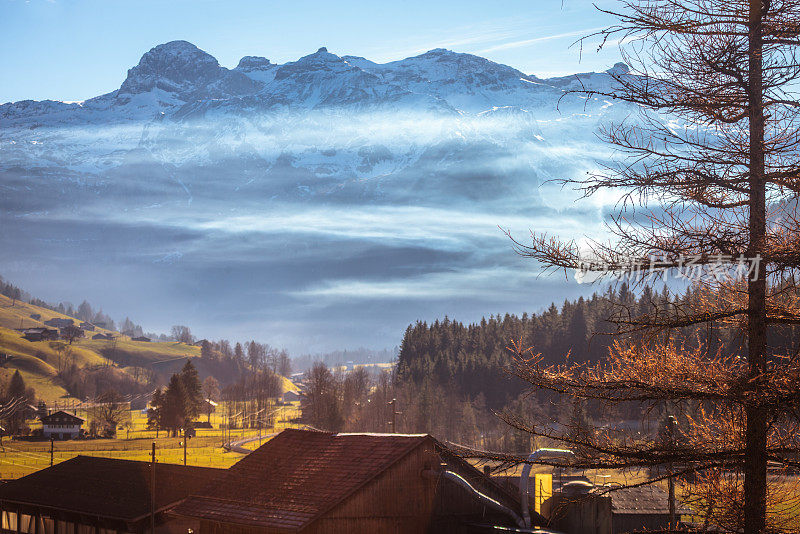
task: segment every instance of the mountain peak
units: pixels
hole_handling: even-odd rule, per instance
[[[219,77],[220,66],[215,58],[187,41],[178,40],[158,45],[144,54],[137,65],[129,70],[126,78],[119,90],[119,94],[137,94],[147,92],[157,87],[166,91],[179,92],[184,85],[192,83],[206,83]]]
[[[614,66],[606,71],[608,73],[614,75],[625,75],[630,73],[630,67],[626,63],[622,62],[617,62]]]
[[[234,69],[244,72],[248,72],[267,69],[275,66],[267,58],[258,56],[243,56],[240,60],[236,68]]]
[[[327,48],[323,46],[324,47],[320,47],[317,52],[318,54],[321,53],[326,53],[328,52]]]

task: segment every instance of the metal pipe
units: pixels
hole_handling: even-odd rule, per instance
[[[424,470],[422,474],[430,476],[442,476],[454,482],[478,497],[479,500],[498,511],[511,517],[519,527],[524,528],[524,520],[511,509],[507,507],[498,501],[482,493],[475,488],[465,479],[453,471],[441,470],[443,471]]]
[[[570,450],[564,449],[542,448],[532,452],[528,457],[522,471],[519,483],[521,504],[523,520],[523,528],[531,528],[531,520],[529,508],[529,477],[533,461],[545,458],[574,458],[574,453]]]

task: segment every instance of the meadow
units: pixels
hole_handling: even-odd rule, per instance
[[[152,444],[156,443],[156,462],[182,464],[184,452],[181,436],[171,437],[164,430],[158,432],[146,429],[146,417],[141,411],[131,410],[131,428],[118,430],[117,439],[88,439],[57,441],[53,442],[53,463],[56,464],[80,455],[143,461],[150,461]],[[221,468],[228,468],[244,456],[240,453],[229,451],[222,446],[227,442],[262,437],[241,446],[252,450],[270,439],[272,435],[287,428],[298,427],[288,421],[299,415],[299,402],[288,406],[281,407],[274,427],[261,429],[220,429],[225,421],[222,408],[210,416],[212,429],[196,429],[196,436],[188,440],[186,449],[187,465]],[[4,437],[0,451],[0,480],[16,479],[50,466],[50,441],[32,441]],[[39,423],[33,420],[28,422],[32,430],[41,427]],[[79,409],[78,417],[86,417]],[[202,416],[200,421],[206,421],[208,417]]]

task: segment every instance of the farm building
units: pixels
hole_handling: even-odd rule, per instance
[[[57,328],[63,328],[74,325],[74,319],[56,318],[52,318],[44,322],[45,325],[50,326]]]
[[[132,341],[147,342],[151,342],[151,339],[147,337],[143,336],[137,336],[139,337],[134,337],[133,336]]]
[[[95,325],[89,322],[84,322],[80,323],[80,328],[87,331],[94,331],[95,329]]]
[[[93,341],[94,340],[113,340],[114,336],[111,334],[98,333],[92,336]]]
[[[187,495],[219,480],[225,470],[158,463],[155,469],[155,498],[151,499],[151,465],[147,462],[79,456],[72,459],[16,480],[0,485],[0,503],[2,530],[25,534],[143,534],[150,531],[151,500],[155,501],[155,534],[184,534],[197,524],[168,516],[166,512],[184,499]]]
[[[84,420],[76,416],[63,411],[58,411],[48,415],[39,418],[42,424],[42,433],[45,438],[62,439],[73,439],[78,437]]]
[[[644,531],[663,531],[669,528],[669,506],[667,492],[656,486],[648,486],[614,489],[603,486],[596,487],[589,483],[576,481],[567,483],[560,491],[555,492],[549,502],[545,502],[544,513],[552,519],[551,526],[556,529],[567,534],[621,534]],[[681,516],[691,514],[691,510],[677,503],[676,510],[676,519],[680,521]]]
[[[54,329],[44,328],[32,328],[23,330],[22,334],[25,339],[29,341],[33,341],[54,340],[58,339],[58,331]]]
[[[283,401],[283,402],[288,403],[292,402],[299,401],[301,398],[300,394],[296,392],[288,390],[284,392],[282,397]]]
[[[349,533],[452,533],[489,532],[495,527],[515,527],[520,524],[518,499],[428,435],[372,434],[343,434],[291,429],[283,432],[235,464],[218,484],[188,498],[171,512],[200,522],[199,534]],[[544,517],[533,515],[542,522]]]

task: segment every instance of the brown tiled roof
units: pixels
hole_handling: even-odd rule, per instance
[[[230,468],[221,483],[189,498],[173,510],[174,513],[197,518],[236,524],[298,530],[329,510],[425,441],[434,439],[427,435],[363,434],[335,434],[324,432],[287,429]]]
[[[630,488],[623,488],[609,492],[612,502],[612,513],[617,514],[669,514],[669,505],[667,492],[656,486],[650,485]],[[679,514],[690,514],[691,510],[682,505],[678,501],[676,512]]]
[[[72,459],[16,480],[0,485],[0,502],[12,502],[83,513],[94,516],[131,521],[150,514],[151,493],[150,464],[146,462],[83,456],[78,456]],[[169,464],[156,463],[156,511],[170,507],[193,493],[218,480],[224,475],[226,470]]]

